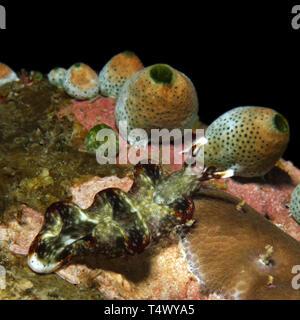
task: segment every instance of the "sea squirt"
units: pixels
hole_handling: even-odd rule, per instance
[[[112,58],[108,62],[99,73],[99,80],[100,90],[102,95],[107,96],[114,98],[118,98],[121,90],[125,82],[129,79],[136,73],[142,69],[143,69],[143,65],[139,58],[131,51],[125,51],[116,55]]]
[[[235,176],[250,177],[262,176],[272,169],[276,163],[282,156],[288,144],[290,131],[288,121],[280,114],[274,110],[269,108],[248,106],[235,108],[223,114],[209,125],[205,133],[208,143],[205,147],[205,166],[215,166],[219,170],[224,170],[233,169]]]
[[[7,83],[15,81],[18,81],[19,79],[14,71],[9,67],[5,64],[4,63],[0,63],[0,87]]]
[[[66,93],[77,100],[87,100],[93,98],[99,94],[99,88],[98,77],[94,70],[93,70],[87,65],[83,63],[76,63],[69,68],[66,73],[64,79],[63,86]]]
[[[64,81],[67,70],[63,68],[57,67],[59,68],[55,68],[48,73],[48,79],[50,83],[59,88],[63,88]]]
[[[104,144],[108,145],[111,138],[111,142],[110,147],[112,147],[114,152],[113,153],[114,156],[117,156],[119,151],[119,141],[118,137],[115,132],[112,128],[104,124],[99,124],[95,126],[88,132],[88,133],[85,139],[85,146],[87,150],[93,153],[96,153],[100,146]],[[108,154],[108,147],[105,146],[104,155],[107,156]],[[103,140],[99,139],[99,138],[98,134],[102,132],[103,134]]]
[[[176,128],[180,129],[191,128],[196,120],[198,112],[198,99],[196,90],[192,82],[187,76],[168,65],[162,64],[158,64],[145,68],[134,75],[125,83],[121,90],[117,103],[115,112],[116,124],[119,126],[120,121],[127,121],[127,125],[129,130],[140,128],[146,130],[149,135],[152,129],[167,129],[171,130]]]

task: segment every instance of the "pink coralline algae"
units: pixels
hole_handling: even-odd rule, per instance
[[[114,115],[115,110],[116,100],[112,98],[107,98],[101,97],[94,102],[84,101],[73,101],[72,105],[67,107],[63,109],[58,112],[58,118],[60,119],[64,116],[73,113],[75,116],[77,121],[82,124],[85,128],[89,130],[95,126],[95,125],[103,123],[111,127],[116,130],[115,120]]]
[[[16,219],[9,222],[7,226],[0,225],[0,241],[8,241],[10,250],[16,254],[27,255],[29,247],[33,239],[39,231],[43,223],[44,219],[42,214],[24,205],[22,209],[22,216],[20,222]]]
[[[299,241],[300,241],[300,228],[296,221],[290,216],[289,204],[291,199],[291,194],[298,183],[300,183],[300,179],[299,170],[293,166],[291,162],[281,160],[281,166],[284,170],[276,167],[263,179],[254,179],[250,180],[244,179],[229,179],[223,181],[227,186],[225,191],[239,198],[244,199],[246,203],[252,207],[272,222],[281,229],[286,232]],[[217,185],[221,185],[222,181],[218,181]]]

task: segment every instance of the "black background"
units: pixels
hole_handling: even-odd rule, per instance
[[[300,168],[300,156],[298,156],[300,126],[298,110],[300,55],[299,49],[300,31],[293,30],[291,26],[292,15],[291,10],[295,3],[284,1],[279,4],[272,2],[256,3],[252,1],[220,2],[186,1],[140,1],[136,3],[132,1],[113,2],[85,1],[76,3],[68,1],[22,2],[12,0],[0,2],[7,9],[7,30],[0,30],[0,60],[16,70],[23,68],[30,70],[38,70],[46,73],[56,66],[68,67],[74,63],[81,61],[88,64],[98,72],[113,55],[127,49],[134,51],[146,66],[156,63],[166,63],[181,71],[191,78],[198,92],[200,118],[208,124],[224,112],[236,106],[249,105],[256,105],[274,108],[286,116],[291,125],[291,142],[283,158],[293,161]]]

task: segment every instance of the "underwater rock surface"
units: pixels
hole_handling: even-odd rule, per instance
[[[103,256],[93,257],[76,258],[68,265],[59,270],[57,274],[64,279],[79,286],[95,285],[107,299],[220,299],[227,298],[218,291],[212,292],[207,290],[206,286],[200,287],[194,275],[190,272],[185,258],[178,243],[178,236],[174,233],[170,238],[152,246],[140,255],[114,259],[107,259]],[[277,167],[270,172],[265,181],[260,180],[255,182],[238,182],[233,179],[226,179],[227,191],[243,199],[249,204],[256,207],[261,215],[268,214],[269,219],[277,226],[280,220],[282,229],[296,239],[300,239],[300,232],[299,227],[289,215],[288,209],[284,206],[289,200],[292,191],[300,176],[300,171],[289,162],[281,160],[281,169]],[[8,227],[0,226],[0,240],[9,240],[10,248],[13,252],[26,254],[30,243],[38,232],[42,225],[43,215],[24,207],[21,222],[13,221]],[[300,298],[300,293],[294,289],[289,293],[284,289],[282,295],[278,294],[269,295],[261,293],[257,298],[264,299],[285,299]],[[103,186],[108,187],[110,183],[116,187],[116,181],[106,181],[99,185],[100,179],[91,180],[87,183],[94,186],[99,191]],[[207,182],[206,188],[213,186],[225,189],[224,183],[219,182]],[[90,188],[89,197],[93,199],[96,189]],[[120,180],[120,186],[124,186],[124,180]],[[221,227],[224,219],[220,218]],[[84,191],[85,197],[89,194]],[[201,220],[201,211],[198,216]],[[298,257],[294,256],[295,263]],[[274,285],[276,282],[276,277],[274,277]],[[77,204],[82,203],[77,199]],[[85,186],[83,182],[81,190]],[[222,264],[218,267],[222,270]],[[255,299],[255,295],[249,298]],[[290,272],[288,276],[293,276]],[[261,194],[263,189],[263,198]]]

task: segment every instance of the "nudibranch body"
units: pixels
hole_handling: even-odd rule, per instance
[[[55,68],[49,72],[48,77],[49,82],[55,86],[59,88],[63,88],[64,82],[65,77],[67,70],[63,68]]]
[[[231,110],[222,115],[213,122],[206,130],[206,136],[209,142],[205,147],[205,166],[215,166],[219,170],[224,170],[233,169],[235,176],[251,177],[264,175],[273,167],[283,154],[289,141],[289,125],[286,119],[280,114],[272,109],[261,107],[239,107]]]
[[[167,65],[162,64],[158,64],[143,69],[131,77],[124,85],[120,93],[115,112],[116,124],[119,125],[119,121],[127,121],[129,130],[140,128],[145,129],[149,135],[151,129],[173,129],[178,128],[180,129],[191,128],[196,119],[198,111],[198,100],[195,88],[191,80],[182,73]]]
[[[300,184],[298,184],[293,191],[291,197],[291,199],[289,208],[292,215],[295,220],[300,224]]]
[[[83,63],[76,63],[68,69],[65,76],[63,85],[66,92],[68,94],[72,97],[78,100],[85,100],[90,99],[96,96],[99,92],[99,88],[98,77],[96,73],[87,65]]]
[[[7,83],[15,81],[18,81],[19,79],[14,71],[5,64],[4,63],[0,63],[0,87]]]
[[[201,174],[195,174],[193,166],[185,163],[181,170],[175,172],[168,176],[164,175],[159,165],[136,165],[134,172],[134,184],[128,193],[118,189],[107,189],[98,193],[92,206],[87,209],[82,209],[77,205],[71,202],[65,201],[54,203],[46,210],[44,226],[31,245],[28,257],[28,263],[31,269],[39,273],[46,273],[53,272],[65,263],[73,256],[87,253],[91,251],[103,254],[109,257],[117,257],[127,254],[141,253],[150,241],[154,241],[167,234],[177,226],[184,225],[192,219],[194,205],[190,195],[200,187],[201,181],[209,179],[222,177],[223,173],[213,172],[205,169]]]
[[[103,68],[100,72],[99,77],[99,81],[101,94],[114,98],[118,98],[120,93],[121,89],[126,81],[131,78],[134,74],[143,69],[143,65],[139,58],[131,51],[125,51],[121,53],[114,56]]]
[[[96,196],[94,204],[89,208],[85,210],[71,202],[59,202],[52,205],[47,209],[45,216],[45,225],[31,246],[28,259],[29,266],[36,272],[44,273],[53,272],[72,256],[93,249],[110,257],[117,257],[127,253],[131,254],[140,252],[148,245],[150,241],[160,237],[163,233],[170,232],[175,225],[184,223],[191,218],[193,210],[193,203],[190,199],[172,192],[165,193],[165,190],[172,190],[172,186],[168,185],[168,179],[164,179],[158,166],[136,167],[134,184],[129,194],[117,189],[109,189],[101,192]],[[169,186],[157,193],[157,187],[161,182]],[[187,185],[190,186],[190,180]]]

